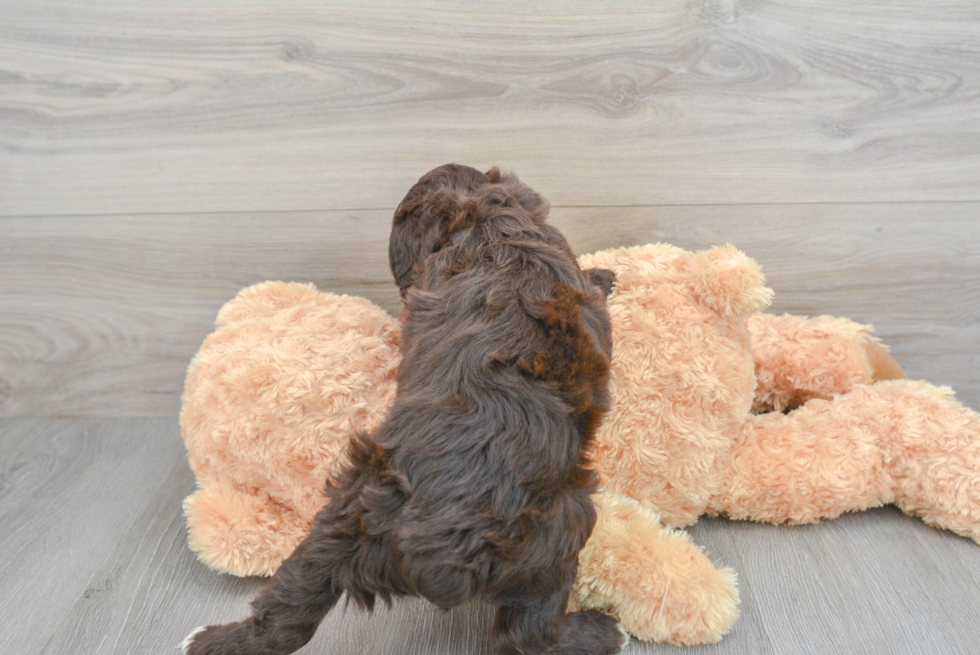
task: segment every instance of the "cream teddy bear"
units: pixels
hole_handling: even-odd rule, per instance
[[[814,319],[758,314],[772,298],[756,263],[729,245],[697,254],[658,244],[599,252],[579,259],[583,267],[612,268],[618,280],[608,303],[614,335],[612,386],[614,407],[600,429],[592,455],[604,489],[595,496],[600,520],[582,553],[571,605],[614,613],[636,638],[680,644],[715,643],[739,616],[735,573],[714,565],[681,529],[705,513],[776,523],[807,523],[886,503],[980,542],[980,416],[956,402],[950,389],[901,379],[905,374],[865,326],[827,316]],[[185,501],[191,549],[211,568],[239,575],[271,574],[302,538],[323,502],[322,487],[336,469],[352,431],[376,427],[394,396],[400,322],[365,299],[319,292],[309,285],[268,282],[244,289],[218,313],[217,327],[189,366],[180,423],[199,488]]]

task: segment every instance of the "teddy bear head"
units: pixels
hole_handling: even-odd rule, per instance
[[[583,268],[608,268],[616,273],[616,286],[608,304],[614,330],[612,374],[613,408],[598,432],[592,455],[603,487],[633,498],[659,513],[666,524],[678,527],[694,523],[721,484],[719,470],[751,408],[756,383],[747,318],[768,306],[772,297],[757,263],[730,245],[693,253],[663,243],[604,251],[579,258]]]
[[[185,502],[191,547],[212,567],[242,575],[271,574],[308,531],[311,520],[324,503],[323,484],[335,475],[353,432],[374,430],[384,417],[396,393],[395,375],[400,359],[400,327],[397,320],[366,299],[318,292],[311,284],[268,282],[245,288],[219,311],[216,331],[209,335],[189,366],[179,421],[199,488]]]

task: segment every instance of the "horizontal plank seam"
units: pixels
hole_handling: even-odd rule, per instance
[[[873,200],[869,201],[826,201],[804,202],[744,202],[722,203],[686,203],[599,205],[581,204],[571,205],[551,204],[551,209],[623,209],[638,208],[757,207],[773,207],[780,206],[791,207],[833,205],[847,206],[894,205],[959,205],[980,203],[980,198],[963,200],[918,200],[896,201]],[[73,214],[34,214],[0,215],[0,220],[28,219],[33,218],[85,218],[108,217],[163,216],[266,215],[339,212],[394,211],[395,206],[389,207],[370,207],[264,210],[235,210],[192,212],[120,212]]]

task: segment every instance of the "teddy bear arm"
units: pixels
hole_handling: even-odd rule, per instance
[[[579,569],[570,601],[570,611],[594,609],[615,615],[629,633],[642,640],[685,645],[714,643],[727,633],[738,616],[738,595],[735,573],[729,569],[717,569],[685,532],[662,527],[656,514],[630,498],[602,490],[593,497],[597,504],[598,520],[592,535],[579,556]]]
[[[779,316],[759,313],[750,317],[747,323],[752,337],[752,351],[758,384],[753,407],[755,413],[796,408],[812,398],[830,399],[834,394],[845,393],[859,384],[870,384],[876,381],[905,378],[905,373],[883,344],[872,333],[872,328],[846,319],[824,316],[813,318],[789,315]]]

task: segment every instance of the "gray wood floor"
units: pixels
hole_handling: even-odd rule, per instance
[[[873,324],[911,376],[953,386],[962,402],[980,410],[980,5],[974,1],[709,0],[453,3],[301,2],[262,0],[0,0],[0,581],[0,654],[168,653],[193,626],[240,617],[262,580],[219,577],[196,562],[186,546],[180,504],[193,486],[176,422],[184,371],[222,304],[243,286],[267,279],[311,281],[324,289],[363,295],[396,313],[399,305],[386,264],[387,227],[395,204],[418,175],[445,161],[510,167],[553,202],[553,218],[579,252],[663,240],[692,250],[731,242],[759,261],[776,293],[775,311],[846,316]],[[815,526],[786,528],[705,519],[690,530],[713,558],[739,571],[743,617],[719,646],[687,649],[690,653],[980,653],[980,547],[885,508]],[[413,601],[368,617],[351,610],[330,615],[306,653],[485,653],[491,610],[477,604],[446,614]],[[680,652],[672,647],[633,643],[628,653]]]
[[[97,654],[170,653],[184,635],[199,624],[240,619],[263,580],[217,576],[198,563],[186,547],[180,502],[193,486],[175,419],[0,419],[0,578],[4,583],[0,629],[0,653]],[[756,655],[779,653],[975,653],[980,646],[980,558],[973,542],[929,528],[889,507],[815,526],[777,527],[713,519],[703,520],[690,531],[715,560],[738,569],[743,612],[732,633],[716,646],[686,649],[632,642],[626,654],[673,652]],[[486,653],[492,608],[475,603],[446,614],[419,601],[406,600],[370,615],[351,609],[331,613],[304,652],[372,655],[476,655]]]

